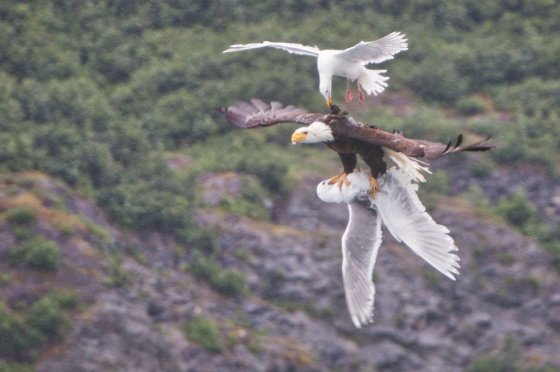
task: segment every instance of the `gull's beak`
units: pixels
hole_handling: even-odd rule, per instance
[[[329,108],[329,109],[331,108],[333,103],[332,98],[330,95],[326,100],[327,105]]]
[[[294,145],[306,139],[307,137],[307,135],[301,132],[294,132],[291,137],[291,141]]]

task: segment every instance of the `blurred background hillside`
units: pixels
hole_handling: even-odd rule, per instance
[[[0,12],[0,371],[189,370],[204,368],[227,370],[519,370],[551,371],[560,369],[560,124],[560,2],[556,0],[517,0],[448,2],[443,0],[305,1],[89,1],[57,0],[49,1],[2,1]],[[344,303],[340,273],[340,236],[345,226],[345,207],[324,205],[315,199],[315,183],[341,171],[337,155],[319,146],[290,146],[291,126],[248,131],[234,129],[213,108],[255,96],[325,112],[314,60],[272,49],[222,55],[230,44],[269,40],[301,43],[326,48],[345,48],[363,40],[374,40],[393,31],[406,33],[410,49],[380,66],[390,78],[388,91],[362,104],[341,105],[357,119],[387,129],[401,129],[408,136],[447,141],[462,132],[472,141],[490,136],[501,146],[488,154],[461,155],[432,164],[435,172],[421,188],[421,197],[437,221],[448,226],[460,249],[462,268],[457,284],[448,282],[386,236],[378,261],[375,324],[358,331],[352,327]],[[343,103],[345,80],[334,78],[335,103]]]

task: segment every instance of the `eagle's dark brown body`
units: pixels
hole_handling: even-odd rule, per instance
[[[357,154],[361,157],[363,161],[367,164],[371,171],[373,177],[376,177],[386,171],[386,165],[382,158],[384,154],[381,146],[366,144],[356,140],[344,138],[336,139],[335,141],[325,143],[331,149],[337,152],[343,164],[344,172],[348,174],[354,171],[357,165]]]

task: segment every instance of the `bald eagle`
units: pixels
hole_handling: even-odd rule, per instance
[[[435,142],[408,138],[397,132],[391,133],[362,123],[343,113],[334,105],[330,114],[310,113],[303,109],[292,106],[284,106],[278,102],[271,102],[270,105],[259,99],[254,98],[247,102],[238,102],[231,106],[218,108],[224,115],[228,121],[241,128],[249,128],[264,127],[281,123],[295,123],[305,125],[294,132],[291,138],[293,144],[302,143],[316,143],[323,142],[331,149],[337,152],[343,167],[342,174],[331,178],[330,182],[340,185],[349,183],[347,176],[358,167],[358,154],[371,170],[371,186],[370,193],[374,196],[377,186],[377,177],[387,171],[387,164],[383,157],[387,154],[398,163],[404,161],[411,166],[406,168],[412,170],[420,166],[423,161],[433,160],[451,153],[466,151],[476,152],[489,150],[495,146],[484,141],[468,145],[462,146],[463,136],[459,135],[454,145],[450,142],[446,144]],[[420,162],[409,162],[410,158],[416,159]]]
[[[347,88],[345,98],[347,103],[353,100],[353,96],[350,86],[350,82],[357,81],[358,96],[360,101],[365,100],[365,94],[376,95],[382,92],[387,86],[388,77],[382,75],[387,70],[368,70],[364,66],[371,63],[380,63],[392,59],[395,54],[407,49],[407,41],[404,34],[393,32],[378,40],[366,42],[362,41],[352,47],[342,50],[321,50],[315,46],[306,46],[299,44],[280,42],[272,42],[266,41],[261,43],[241,44],[232,45],[222,53],[236,52],[266,47],[281,49],[290,53],[317,57],[317,66],[319,74],[319,90],[326,100],[328,106],[332,106],[332,79],[333,75],[347,78]]]
[[[417,197],[418,182],[425,182],[423,172],[430,172],[424,160],[431,160],[450,153],[464,151],[486,151],[496,146],[484,141],[461,147],[462,137],[458,138],[455,145],[406,138],[401,134],[387,132],[356,121],[349,116],[335,111],[330,114],[308,113],[304,110],[293,106],[284,106],[277,102],[266,103],[259,99],[251,99],[250,102],[238,102],[231,106],[218,108],[231,123],[243,128],[264,127],[284,122],[308,125],[298,129],[292,135],[292,143],[310,143],[323,142],[338,153],[342,162],[344,171],[343,175],[320,182],[317,188],[318,197],[325,202],[344,202],[348,204],[349,220],[342,238],[343,263],[342,268],[346,302],[354,325],[358,328],[372,320],[375,289],[372,280],[372,273],[381,240],[381,224],[383,223],[396,240],[405,244],[441,273],[454,280],[459,268],[459,258],[454,252],[458,250],[446,227],[435,223]],[[370,168],[371,176],[356,169],[358,154]]]

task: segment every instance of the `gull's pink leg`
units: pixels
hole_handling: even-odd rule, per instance
[[[361,102],[365,101],[366,97],[365,98],[365,93],[361,88],[358,82],[359,103],[360,102]]]
[[[348,103],[352,101],[353,99],[353,95],[351,90],[350,89],[350,82],[347,78],[347,88],[345,96],[345,103]]]

